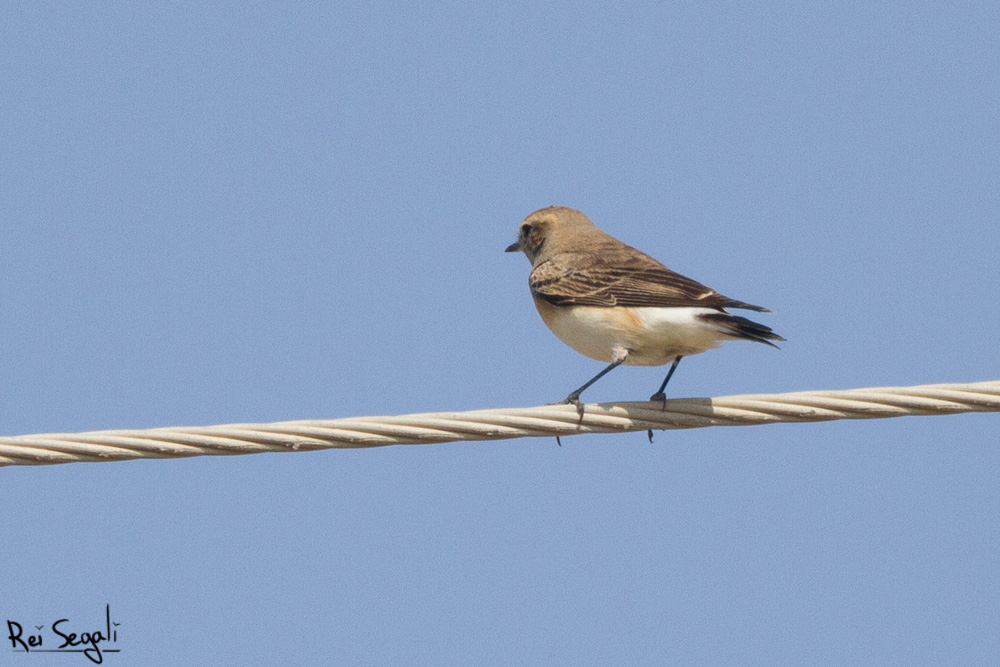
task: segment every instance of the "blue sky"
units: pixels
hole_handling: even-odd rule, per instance
[[[5,434],[336,417],[534,405],[560,399],[603,366],[568,349],[546,330],[530,302],[525,258],[503,253],[525,214],[552,203],[580,208],[605,230],[729,296],[775,309],[760,319],[788,339],[780,351],[739,342],[683,362],[668,388],[675,397],[998,379],[1000,14],[992,3],[505,3],[245,3],[142,5],[21,3],[0,27],[0,337],[5,381],[0,386],[0,431]],[[100,628],[106,603],[120,623],[121,649],[108,664],[939,664],[1000,662],[1000,422],[995,414],[662,433],[651,447],[642,433],[452,445],[2,469],[1,610],[26,626],[64,619]],[[662,380],[663,369],[623,368],[588,390],[588,401],[645,400]],[[80,657],[9,654],[3,664],[68,665]]]

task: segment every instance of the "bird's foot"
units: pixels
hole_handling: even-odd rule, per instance
[[[584,413],[584,405],[580,399],[578,393],[572,393],[567,398],[562,401],[554,403],[549,403],[546,405],[560,405],[571,404],[576,407],[579,417],[579,424],[582,424]]]
[[[565,399],[564,403],[573,405],[576,407],[579,417],[580,424],[582,422],[584,415],[584,405],[579,398],[579,393],[572,393]]]
[[[667,398],[664,392],[657,392],[649,398],[650,402],[660,402],[662,407],[660,408],[665,411]]]
[[[548,403],[545,405],[553,406],[571,404],[575,406],[581,417],[582,417],[584,410],[584,405],[577,395],[572,394],[565,399],[557,402]]]

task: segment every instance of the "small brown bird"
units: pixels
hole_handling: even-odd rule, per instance
[[[658,366],[673,361],[669,371],[651,401],[666,401],[664,391],[681,358],[717,347],[723,340],[746,339],[776,347],[771,341],[785,340],[766,326],[727,312],[727,307],[771,313],[767,308],[732,299],[671,270],[646,254],[606,234],[577,209],[553,206],[531,213],[520,225],[517,241],[505,250],[523,252],[533,264],[528,283],[537,309],[548,328],[565,343],[582,354],[610,365],[569,395],[564,402],[576,405],[582,419],[583,409],[579,394],[619,365]]]

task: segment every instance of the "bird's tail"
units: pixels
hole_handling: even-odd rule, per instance
[[[776,348],[778,346],[770,341],[786,341],[783,337],[773,332],[771,328],[743,317],[722,312],[702,314],[700,318],[717,326],[719,331],[725,335],[740,339],[745,339],[766,344]]]

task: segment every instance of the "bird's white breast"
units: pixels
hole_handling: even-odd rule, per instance
[[[721,341],[730,337],[723,334],[711,323],[701,319],[699,315],[719,312],[708,308],[686,307],[601,307],[583,306],[557,307],[535,297],[536,306],[543,320],[553,333],[576,351],[588,357],[609,363],[623,352],[627,353],[625,365],[654,366],[666,364],[678,356],[696,354],[718,346]]]

